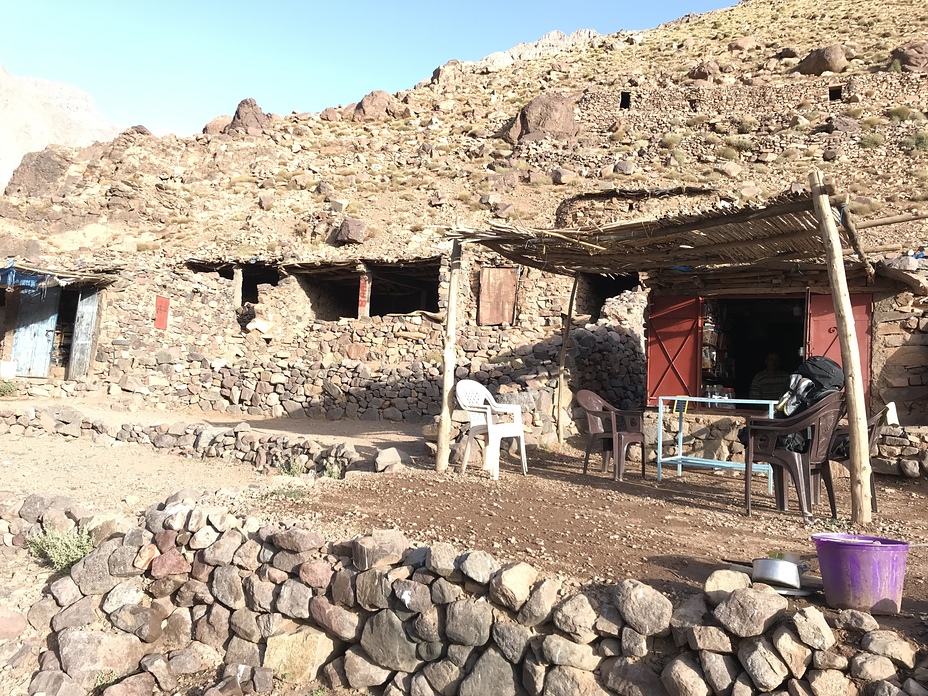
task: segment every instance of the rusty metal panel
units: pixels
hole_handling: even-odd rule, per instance
[[[496,325],[514,322],[519,272],[517,267],[487,267],[480,270],[479,286],[478,325]]]
[[[833,299],[832,295],[811,295],[808,302],[808,320],[807,356],[825,356],[843,366]],[[872,294],[850,294],[850,298],[861,363],[861,374],[866,400],[869,401],[870,387],[870,371],[872,320]]]

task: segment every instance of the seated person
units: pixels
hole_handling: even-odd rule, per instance
[[[779,368],[779,356],[772,352],[765,357],[765,369],[756,374],[751,382],[749,398],[777,401],[789,387],[790,374]]]

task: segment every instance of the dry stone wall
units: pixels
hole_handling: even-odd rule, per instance
[[[302,280],[284,276],[277,286],[261,285],[253,324],[261,323],[261,330],[243,330],[234,300],[233,281],[215,272],[198,272],[181,267],[125,272],[120,282],[105,291],[92,382],[102,383],[113,398],[135,393],[152,406],[278,417],[347,418],[428,423],[439,413],[443,326],[428,313],[378,316],[367,319],[316,320]],[[499,257],[476,251],[465,256],[460,304],[457,378],[476,378],[504,398],[522,402],[533,442],[551,437],[562,317],[570,291],[571,279],[522,268],[518,288],[514,323],[481,327],[477,321],[480,266],[500,264]],[[644,295],[627,292],[613,302],[606,318],[573,330],[569,363],[575,388],[592,387],[619,404],[634,405],[643,401],[644,367],[641,339]],[[600,300],[582,283],[576,304],[578,316],[598,314]],[[158,296],[171,298],[167,330],[154,328],[155,303]],[[449,271],[442,262],[440,306],[445,307]],[[81,394],[87,387],[71,385],[62,392]]]
[[[380,688],[385,696],[425,695],[640,696],[779,693],[824,695],[854,693],[865,686],[870,694],[925,694],[928,666],[917,658],[922,647],[879,625],[871,615],[847,609],[827,619],[815,606],[791,610],[786,598],[741,573],[721,569],[710,576],[704,589],[677,606],[655,588],[632,579],[580,592],[557,578],[543,577],[527,563],[508,563],[480,550],[463,551],[445,543],[416,547],[398,530],[381,530],[347,541],[330,541],[311,529],[237,517],[181,491],[147,509],[140,523],[82,518],[78,506],[54,496],[33,495],[2,512],[3,541],[16,546],[43,530],[89,529],[97,548],[47,586],[45,596],[28,610],[28,621],[38,630],[55,634],[42,654],[29,693],[44,691],[48,696],[83,696],[104,682],[103,696],[131,693],[173,693],[186,674],[215,674],[216,683],[205,694],[270,693],[276,681],[307,685],[320,678],[333,687]]]

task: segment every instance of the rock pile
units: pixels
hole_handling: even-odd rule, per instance
[[[204,507],[182,491],[147,509],[140,527],[96,526],[97,548],[47,587],[47,595],[28,611],[30,624],[55,632],[29,690],[55,696],[83,695],[100,684],[101,674],[118,683],[103,690],[104,695],[172,692],[183,675],[218,669],[219,681],[207,694],[268,693],[275,679],[300,685],[321,678],[333,686],[357,688],[383,687],[385,696],[405,694],[595,696],[617,693],[623,696],[753,695],[760,691],[821,696],[847,693],[869,682],[873,693],[923,695],[928,668],[916,665],[916,648],[896,632],[881,629],[871,615],[843,610],[831,624],[814,606],[789,613],[787,599],[742,574],[725,570],[712,573],[703,591],[675,608],[667,596],[631,578],[594,595],[567,591],[557,579],[541,577],[526,563],[505,563],[478,549],[462,553],[445,542],[416,548],[399,531],[380,531],[348,541],[331,541],[309,529],[231,516],[225,509]],[[3,514],[3,521],[29,535],[65,516],[56,499],[34,496]]]

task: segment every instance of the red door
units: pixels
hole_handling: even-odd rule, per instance
[[[808,304],[808,313],[807,356],[827,356],[843,366],[832,295],[811,295]],[[868,294],[852,294],[850,298],[861,363],[861,374],[866,400],[869,400],[870,374],[870,350],[872,307],[872,296]]]
[[[701,341],[700,331],[702,302],[700,297],[652,297],[649,302],[649,312],[647,342],[647,382],[648,406],[656,405],[658,396],[698,396],[701,371]]]

